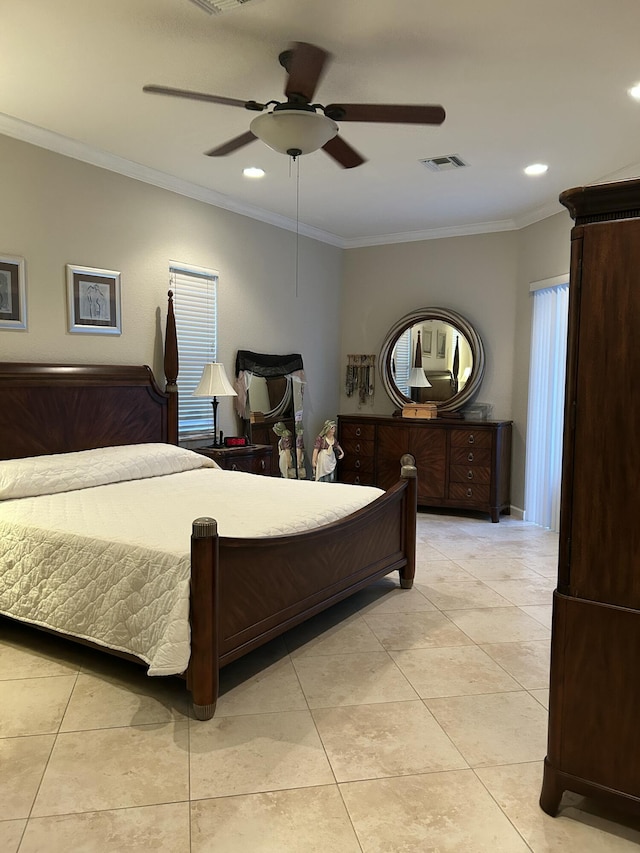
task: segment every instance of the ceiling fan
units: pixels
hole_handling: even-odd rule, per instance
[[[263,104],[252,100],[247,101],[210,94],[150,84],[143,87],[143,92],[179,97],[244,108],[262,114],[254,118],[246,132],[206,152],[207,156],[218,157],[234,152],[258,138],[275,150],[295,158],[321,148],[344,168],[352,168],[360,165],[366,161],[359,153],[338,135],[338,122],[344,121],[430,125],[440,125],[445,119],[445,109],[439,105],[358,104],[330,104],[326,106],[312,102],[317,87],[330,56],[325,50],[309,43],[297,42],[279,55],[279,62],[288,74],[284,92],[287,99],[284,103],[273,100]]]

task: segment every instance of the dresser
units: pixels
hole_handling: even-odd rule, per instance
[[[637,389],[640,366],[640,179],[565,191],[560,197],[576,222],[571,235],[571,267],[558,578],[553,604],[548,746],[540,804],[547,813],[555,815],[565,789],[604,801],[618,808],[640,811],[640,544],[640,440],[640,394]]]
[[[242,447],[224,447],[216,448],[200,446],[186,445],[192,450],[214,460],[220,467],[229,470],[235,470],[268,476],[272,476],[272,466],[271,462],[272,450],[271,445],[250,445]]]
[[[458,419],[419,420],[367,415],[343,415],[338,417],[338,436],[346,457],[339,462],[338,476],[339,482],[377,486],[386,490],[397,481],[399,474],[399,461],[404,452],[415,456],[418,475],[418,502],[420,506],[474,510],[489,513],[493,522],[499,522],[500,512],[510,512],[511,421],[466,421]]]

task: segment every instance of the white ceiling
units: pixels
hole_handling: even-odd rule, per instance
[[[212,17],[187,0],[2,0],[0,12],[0,131],[286,227],[295,227],[297,177],[288,157],[271,151],[259,140],[225,158],[204,157],[203,152],[245,131],[256,114],[228,106],[143,94],[142,85],[153,83],[248,100],[282,99],[285,76],[277,55],[293,41],[311,41],[334,55],[316,92],[315,102],[442,103],[448,114],[440,128],[343,122],[339,133],[368,160],[363,166],[345,171],[322,151],[299,158],[299,229],[339,246],[354,246],[521,227],[562,209],[556,199],[563,189],[606,179],[640,175],[640,104],[629,97],[626,89],[640,81],[640,2],[633,0],[499,0],[261,0]],[[470,166],[462,170],[433,173],[418,162],[421,158],[457,153]],[[532,162],[548,162],[548,174],[533,179],[524,175],[523,167]],[[259,181],[242,177],[243,167],[262,166],[267,175]]]

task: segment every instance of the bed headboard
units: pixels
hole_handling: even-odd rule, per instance
[[[177,410],[177,385],[178,361],[172,300],[170,292],[165,345],[165,370],[168,388],[164,393],[157,384],[150,367],[118,365],[74,365],[0,362],[0,460],[90,449],[106,446],[155,442],[178,443]]]

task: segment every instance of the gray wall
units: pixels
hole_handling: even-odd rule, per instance
[[[219,273],[219,357],[232,377],[238,347],[273,353],[302,352],[308,378],[305,421],[310,434],[315,435],[327,414],[338,412],[339,324],[342,265],[342,250],[301,236],[298,297],[295,292],[295,234],[48,151],[0,135],[0,181],[4,201],[0,207],[0,253],[26,258],[28,332],[0,331],[0,359],[19,361],[58,361],[64,363],[148,363],[162,376],[161,332],[164,328],[170,260],[216,269]],[[122,277],[122,336],[73,335],[67,332],[65,269],[66,263],[121,271]],[[226,434],[236,434],[238,427],[230,398],[220,401],[219,424]]]

